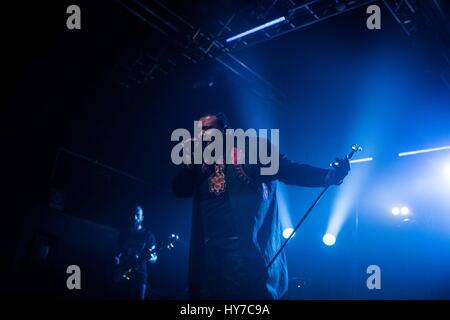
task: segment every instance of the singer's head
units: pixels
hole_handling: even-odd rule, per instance
[[[223,132],[228,128],[228,125],[226,116],[222,113],[209,113],[204,115],[198,120],[201,122],[202,126],[202,135],[206,132],[211,129],[217,129]]]

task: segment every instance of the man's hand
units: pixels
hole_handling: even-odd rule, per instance
[[[326,185],[340,185],[348,174],[351,169],[349,161],[346,157],[345,159],[336,159],[333,164],[334,169],[329,172],[326,177]]]
[[[157,263],[156,262],[158,258],[157,254],[155,253],[151,253],[150,257],[149,262],[153,263]]]

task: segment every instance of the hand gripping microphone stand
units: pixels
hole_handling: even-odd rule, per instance
[[[302,218],[295,227],[289,236],[282,245],[275,255],[271,260],[267,266],[267,270],[268,270],[280,254],[289,241],[293,236],[294,234],[306,219],[310,213],[317,204],[319,202],[330,186],[330,184],[323,189],[312,204],[308,209]],[[346,156],[347,159],[350,160],[356,152],[362,151],[362,147],[358,145],[354,144],[353,146],[352,144],[352,151],[348,154]],[[337,161],[335,161],[330,164],[333,168],[339,167],[340,163]]]

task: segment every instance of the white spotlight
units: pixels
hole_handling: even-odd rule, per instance
[[[331,246],[335,244],[336,240],[335,236],[332,234],[328,233],[323,236],[323,243],[328,246]]]
[[[443,146],[445,147],[441,147],[426,149],[418,150],[406,152],[399,153],[398,156],[400,157],[413,155],[425,153],[440,151],[445,150],[449,150],[450,148],[450,146]]]
[[[404,206],[402,207],[401,207],[400,211],[402,215],[408,215],[410,211],[408,207]]]
[[[284,21],[287,19],[283,16],[268,22],[264,24],[251,29],[234,36],[227,39],[226,40],[227,43],[231,42],[238,39],[246,36],[256,32],[263,29],[279,23]]]
[[[448,177],[450,178],[450,164],[445,167],[444,168],[444,174]]]
[[[351,164],[360,163],[366,162],[373,161],[373,157],[366,157],[368,158],[363,158],[351,160],[349,161]]]
[[[289,238],[294,230],[293,228],[286,228],[284,229],[282,234],[285,239]],[[295,232],[292,236],[293,237],[295,236]]]
[[[397,215],[400,214],[400,208],[396,207],[393,207],[391,211],[393,215]]]

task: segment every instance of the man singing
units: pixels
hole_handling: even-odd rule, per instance
[[[174,178],[172,188],[176,197],[193,197],[193,203],[189,271],[189,290],[191,299],[280,299],[286,291],[288,282],[286,258],[282,253],[267,271],[266,266],[282,244],[281,226],[278,214],[276,195],[276,180],[291,185],[310,187],[321,187],[341,184],[351,168],[347,159],[339,159],[340,165],[332,170],[327,170],[292,162],[280,154],[278,171],[272,175],[261,175],[260,164],[239,163],[236,159],[236,155],[241,154],[248,156],[248,150],[232,149],[235,159],[232,163],[225,161],[216,161],[210,165],[204,164],[183,165],[182,171]],[[221,114],[208,114],[199,119],[202,126],[201,135],[205,137],[211,129],[217,129],[225,133],[227,126],[225,117]]]

